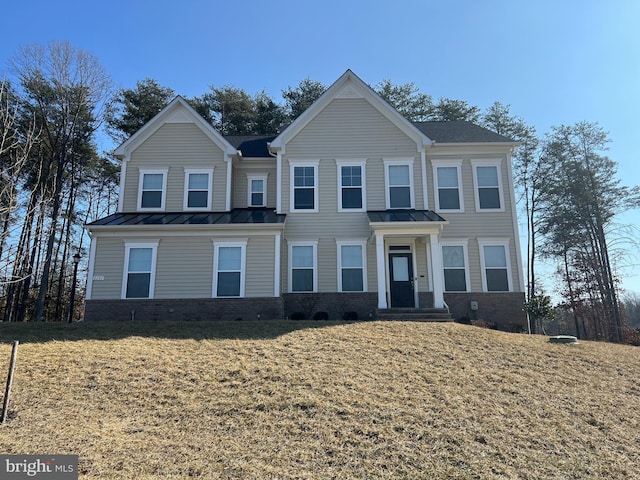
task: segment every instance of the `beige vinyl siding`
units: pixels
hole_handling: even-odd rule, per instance
[[[224,160],[224,152],[210,140],[194,123],[167,123],[161,127],[132,153],[126,169],[123,209],[126,212],[132,212],[137,210],[139,178],[140,170],[168,169],[166,206],[165,212],[183,211],[184,185],[184,169],[199,168],[204,169],[214,168],[213,191],[213,211],[224,211],[226,195],[226,172],[227,164]]]
[[[331,157],[338,155],[352,155],[368,157],[375,156],[415,156],[417,151],[416,143],[409,138],[396,126],[388,120],[365,100],[366,99],[334,99],[328,106],[306,125],[304,129],[288,142],[286,146],[286,154],[292,157],[302,155],[306,156]]]
[[[428,267],[425,244],[423,243],[416,243],[414,252],[413,253],[416,258],[416,264],[417,270],[414,274],[414,277],[417,277],[418,291],[423,292],[430,291],[429,286],[429,282]]]
[[[93,281],[92,299],[121,299],[122,280],[124,265],[125,241],[130,238],[139,241],[147,240],[158,241],[154,298],[212,298],[214,241],[224,242],[247,237],[240,232],[237,236],[192,236],[128,237],[124,234],[122,238],[104,237],[97,237],[94,277],[103,275],[105,280]],[[273,236],[267,234],[248,238],[246,253],[245,297],[273,297],[273,288],[275,257],[275,241]]]
[[[452,159],[458,160],[462,159],[461,173],[464,202],[464,213],[442,211],[438,213],[450,223],[443,228],[441,240],[454,240],[460,238],[469,238],[468,250],[471,291],[482,292],[482,275],[479,249],[477,241],[477,237],[506,238],[511,238],[509,249],[513,287],[517,291],[521,274],[518,270],[517,253],[514,241],[518,241],[518,232],[514,230],[512,216],[513,196],[509,189],[510,181],[508,176],[509,170],[507,163],[508,160],[504,154],[498,154],[471,155],[467,153],[454,157],[436,157],[440,160]],[[504,212],[488,212],[476,211],[473,175],[471,159],[498,159],[502,158],[500,168],[504,202]],[[433,177],[433,170],[429,160],[427,170],[429,194],[429,203],[431,207],[435,208],[435,183]]]
[[[250,166],[233,164],[232,208],[246,208],[248,205],[248,176],[258,176],[267,175],[267,194],[266,198],[267,204],[267,208],[276,208],[276,169],[275,160],[269,161],[252,161]]]
[[[154,298],[210,298],[212,294],[213,268],[213,243],[211,238],[205,237],[166,237],[161,239],[158,247],[155,292]]]
[[[504,201],[504,212],[488,212],[476,211],[473,172],[468,154],[462,161],[461,169],[464,209],[463,213],[442,211],[438,212],[450,223],[443,229],[442,238],[452,237],[495,236],[514,236],[514,231],[511,211],[513,198],[509,188],[508,168],[506,164],[507,160],[504,155],[478,156],[473,156],[474,159],[479,159],[487,158],[491,159],[502,158],[501,169],[500,167]],[[433,178],[433,169],[430,160],[427,167],[427,179],[429,202],[430,208],[435,209],[435,182]],[[460,160],[460,156],[450,160]],[[448,158],[438,157],[440,161]]]
[[[275,252],[275,238],[272,236],[262,236],[258,237],[249,238],[247,245],[246,254],[245,297],[272,297],[274,291],[273,284],[274,280]]]
[[[122,283],[122,279],[124,264],[125,244],[123,239],[119,238],[115,238],[95,237],[92,242],[95,242],[95,253],[91,298],[94,299],[117,299],[121,297]],[[103,278],[103,280],[95,280],[96,277]]]

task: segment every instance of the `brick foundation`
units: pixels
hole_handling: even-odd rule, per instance
[[[312,319],[317,312],[327,312],[330,320],[343,319],[346,312],[356,312],[359,320],[366,320],[375,318],[377,303],[377,294],[370,292],[334,292],[331,293],[284,294],[284,307],[285,317],[290,318],[296,313],[303,313],[307,319]]]
[[[181,321],[256,319],[274,319],[280,319],[284,318],[282,298],[267,298],[217,299],[168,299],[136,300],[87,300],[85,307],[85,321],[119,320],[124,321],[164,321],[168,320]]]
[[[265,320],[291,318],[295,312],[301,312],[310,320],[318,312],[327,312],[329,319],[334,320],[344,319],[345,312],[356,312],[358,320],[376,319],[377,292],[343,293],[334,293],[286,294],[279,298],[205,299],[100,300],[87,300],[85,306],[85,321],[119,320],[124,321],[162,321],[167,320],[182,321],[255,319],[259,318]],[[527,321],[524,309],[524,293],[509,292],[507,293],[446,293],[444,297],[454,319],[471,321],[484,320],[502,330],[513,331],[526,331]],[[420,307],[433,307],[433,294],[430,292],[419,292]],[[478,311],[472,311],[469,304],[473,300],[478,302]]]
[[[489,324],[494,324],[498,329],[515,332],[526,331],[527,327],[527,320],[524,308],[525,298],[523,292],[497,292],[495,293],[445,293],[444,298],[454,319],[458,321],[470,321],[483,320]],[[472,311],[469,304],[473,300],[478,301],[478,311]]]

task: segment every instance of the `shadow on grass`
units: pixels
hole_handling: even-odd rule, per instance
[[[0,343],[8,343],[17,340],[21,343],[40,343],[52,341],[112,340],[136,336],[150,338],[206,340],[211,339],[268,339],[275,338],[297,330],[348,324],[353,322],[336,321],[250,320],[244,321],[150,322],[80,322],[72,324],[62,323],[0,323]]]

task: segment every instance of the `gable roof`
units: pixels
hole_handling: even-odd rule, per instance
[[[432,140],[437,143],[509,143],[514,144],[518,143],[511,139],[490,130],[467,121],[428,121],[426,122],[413,122],[415,126]]]
[[[479,143],[499,143],[517,145],[518,142],[490,130],[467,121],[426,121],[424,122],[413,122],[413,125],[429,138],[434,144]],[[269,151],[269,145],[278,135],[270,135],[228,136],[223,137],[246,157],[273,158]]]
[[[306,110],[274,139],[270,145],[270,150],[274,152],[280,150],[283,154],[286,147],[286,143],[296,135],[332,101],[336,98],[363,98],[379,112],[409,137],[416,142],[418,152],[426,145],[431,144],[431,140],[365,83],[349,69],[335,82]]]
[[[130,153],[137,148],[162,126],[167,123],[193,123],[215,144],[224,151],[227,156],[236,155],[237,151],[219,132],[189,105],[187,101],[180,96],[178,96],[141,128],[118,147],[117,147],[113,154],[118,158],[128,160]]]

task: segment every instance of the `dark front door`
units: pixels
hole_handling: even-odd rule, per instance
[[[413,280],[412,259],[412,253],[389,253],[389,260],[391,307],[415,307]]]

